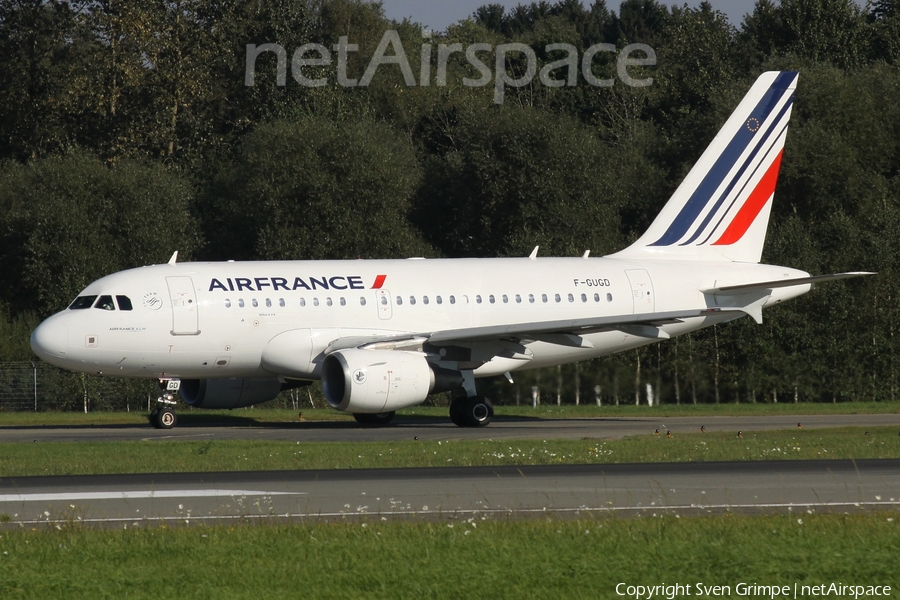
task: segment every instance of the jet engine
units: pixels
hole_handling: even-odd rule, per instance
[[[283,390],[283,384],[276,378],[229,378],[227,379],[204,379],[182,380],[180,390],[181,396],[188,405],[199,408],[218,409],[229,409],[243,407],[257,404],[274,399]]]
[[[334,352],[325,358],[322,365],[322,384],[325,397],[331,407],[342,411],[371,414],[389,412],[421,404],[429,394],[462,387],[462,376],[459,372],[440,368],[429,364],[424,355],[418,353],[393,350],[377,350],[349,349]]]

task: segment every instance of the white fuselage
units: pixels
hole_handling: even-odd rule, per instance
[[[724,286],[802,277],[807,273],[784,267],[742,263],[601,258],[511,258],[507,259],[439,259],[193,263],[167,264],[134,269],[107,276],[89,285],[79,297],[108,296],[116,300],[109,310],[92,306],[62,311],[44,322],[33,335],[33,347],[44,360],[67,369],[122,377],[201,379],[251,377],[319,378],[321,361],[330,344],[338,340],[516,324],[733,306],[732,299],[701,291]],[[651,343],[657,339],[619,329],[584,334],[588,348],[534,340],[523,342],[526,351],[495,357],[475,370],[475,376],[495,375],[519,369],[556,365],[604,355]],[[741,313],[725,312],[662,325],[660,329],[670,337],[735,318]],[[809,284],[773,289],[762,305],[766,307],[809,291]],[[120,295],[130,300],[132,310],[121,310]]]

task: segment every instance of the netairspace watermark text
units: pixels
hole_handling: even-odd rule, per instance
[[[462,84],[467,87],[483,87],[493,83],[495,104],[503,104],[507,87],[517,88],[529,85],[537,74],[542,85],[549,87],[577,86],[579,75],[585,82],[594,87],[612,87],[615,79],[601,79],[593,72],[593,62],[599,53],[615,54],[617,76],[624,84],[633,87],[646,87],[653,84],[653,78],[633,78],[627,69],[632,66],[656,66],[656,52],[646,44],[630,44],[619,51],[614,44],[602,43],[589,46],[580,58],[577,48],[571,44],[559,43],[546,45],[545,53],[557,53],[563,57],[544,65],[538,74],[536,53],[530,46],[518,42],[494,46],[486,43],[473,43],[464,48],[460,43],[438,44],[436,50],[432,42],[423,43],[420,47],[418,80],[415,75],[397,30],[389,30],[384,33],[361,78],[351,78],[347,72],[349,53],[359,51],[359,44],[350,44],[347,36],[342,36],[331,49],[319,43],[307,43],[297,48],[292,55],[290,66],[292,77],[301,85],[308,87],[322,87],[331,83],[327,77],[310,78],[303,68],[331,66],[335,61],[332,51],[336,53],[336,83],[342,87],[366,87],[371,83],[380,67],[390,65],[398,66],[407,87],[447,86],[447,64],[454,53],[464,54],[466,60],[480,75],[476,78],[462,77]],[[279,43],[246,44],[245,86],[255,86],[257,58],[264,52],[273,52],[277,57],[276,84],[284,87],[287,82],[287,52]],[[525,72],[511,74],[507,67],[507,58],[525,58]],[[433,57],[436,58],[436,75],[432,77]]]
[[[891,597],[891,586],[879,585],[851,585],[838,582],[830,582],[811,585],[795,583],[791,585],[768,585],[742,582],[732,585],[708,585],[704,582],[648,585],[634,585],[622,582],[615,587],[616,595],[637,600],[673,600],[680,597],[733,597],[768,598],[772,600],[779,598],[858,598]]]

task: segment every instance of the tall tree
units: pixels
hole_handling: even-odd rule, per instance
[[[306,118],[295,122],[277,122],[261,127],[247,137],[237,162],[218,182],[217,192],[207,199],[203,209],[219,214],[218,229],[209,234],[219,248],[226,248],[220,240],[232,241],[223,258],[305,259],[398,258],[431,254],[428,248],[409,225],[406,213],[420,177],[420,171],[410,142],[385,125],[366,120],[339,123]]]
[[[164,262],[176,249],[187,259],[198,246],[198,228],[189,211],[193,193],[189,183],[158,165],[126,160],[112,169],[96,157],[83,152],[68,155],[38,159],[26,165],[6,162],[0,172],[0,210],[3,214],[0,244],[0,259],[7,265],[2,274],[3,299],[14,311],[35,310],[43,315],[64,308],[85,285],[104,275],[131,267]]]

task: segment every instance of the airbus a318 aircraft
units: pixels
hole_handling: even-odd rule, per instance
[[[190,407],[237,408],[272,400],[282,390],[320,380],[329,406],[352,413],[361,424],[389,423],[397,410],[421,404],[430,393],[456,391],[448,413],[457,426],[486,426],[494,416],[491,402],[476,391],[476,378],[574,362],[631,349],[748,315],[761,324],[763,309],[808,292],[813,283],[865,274],[847,273],[816,276],[791,268],[759,264],[798,77],[797,72],[767,72],[760,76],[646,232],[631,246],[607,257],[539,258],[536,251],[524,258],[178,263],[174,255],[169,263],[117,272],[91,283],[67,309],[47,319],[32,333],[31,346],[40,358],[59,367],[98,375],[157,379],[165,391],[150,418],[155,427],[170,428],[176,423],[173,395],[176,390]]]

